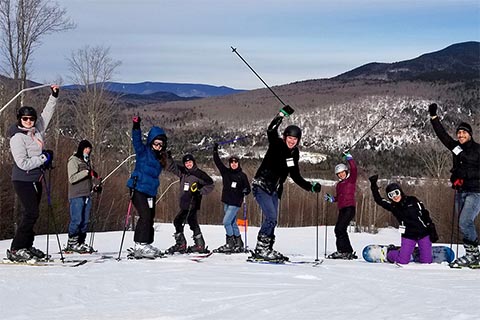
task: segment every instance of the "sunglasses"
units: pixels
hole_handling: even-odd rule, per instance
[[[31,116],[22,116],[21,119],[23,121],[36,121],[36,118]]]
[[[401,191],[398,189],[394,189],[396,190],[393,190],[387,193],[388,198],[392,199],[397,196],[400,196],[401,195]]]
[[[162,141],[158,141],[160,142],[154,142],[152,145],[156,147],[163,147],[163,145],[164,145]]]
[[[232,163],[237,163],[240,162],[236,159],[230,159],[229,162]]]

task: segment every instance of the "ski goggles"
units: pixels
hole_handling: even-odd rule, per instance
[[[393,199],[394,197],[399,196],[401,195],[401,191],[398,189],[394,189],[396,190],[393,190],[387,193],[387,195],[389,199]]]
[[[30,116],[22,116],[21,119],[23,121],[32,121],[32,122],[36,121],[36,117]]]

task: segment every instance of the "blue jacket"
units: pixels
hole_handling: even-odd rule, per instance
[[[146,144],[143,144],[141,130],[132,130],[132,141],[136,156],[136,162],[134,171],[132,173],[130,178],[127,182],[127,187],[135,189],[152,197],[156,196],[160,184],[159,180],[159,176],[163,168],[160,163],[151,147],[152,142],[158,135],[166,135],[162,128],[154,126],[149,131]]]

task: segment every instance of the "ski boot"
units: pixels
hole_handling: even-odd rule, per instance
[[[136,242],[133,251],[130,251],[128,258],[133,259],[131,258],[138,259],[155,259],[157,252],[158,249],[155,248],[149,244]]]
[[[176,252],[182,253],[182,254],[186,252],[187,248],[187,243],[184,234],[180,232],[181,233],[176,233],[173,235],[175,239],[176,242],[175,245],[166,250],[168,254],[173,254]]]
[[[451,268],[455,268],[470,267],[475,268],[479,267],[480,261],[480,254],[478,246],[478,240],[472,242],[464,239],[464,246],[466,254],[450,263],[449,265]]]
[[[228,254],[234,252],[235,246],[235,241],[234,236],[228,236],[227,234],[226,239],[226,244],[223,245],[218,248],[213,250],[214,253],[224,253]]]
[[[205,242],[202,234],[200,233],[198,234],[193,236],[194,242],[196,243],[192,246],[190,246],[187,248],[187,252],[190,253],[208,253],[210,252],[206,246],[205,247]]]
[[[244,244],[240,235],[238,236],[234,236],[235,243],[234,247],[233,252],[237,253],[241,253],[245,252]]]
[[[357,257],[355,252],[339,252],[337,251],[327,256],[328,259],[336,259],[351,260],[359,258]]]
[[[48,255],[48,256],[42,251],[32,246],[33,247],[31,247],[27,249],[30,253],[33,256],[39,261],[49,261],[51,257],[51,255]]]
[[[6,253],[7,257],[10,261],[19,263],[22,262],[33,263],[37,261],[37,259],[28,249],[24,248],[16,250],[13,249],[9,250],[8,251],[8,248]]]
[[[256,247],[254,251],[252,251],[252,256],[248,258],[253,260],[260,261],[266,261],[278,263],[282,263],[289,260],[286,256],[274,250],[273,249],[274,237],[269,237],[263,234],[259,234],[257,239],[257,243]]]

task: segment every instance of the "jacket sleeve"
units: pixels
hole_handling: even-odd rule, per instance
[[[435,119],[431,119],[431,122],[434,130],[437,136],[444,145],[451,151],[452,151],[459,145],[458,141],[455,140],[451,137],[448,134],[441,123],[438,117],[438,115]]]
[[[142,131],[139,129],[133,129],[132,132],[132,142],[135,152],[137,156],[137,162],[138,160],[138,156],[147,151],[145,146],[142,141]]]
[[[354,159],[352,159],[348,160],[348,161],[350,169],[350,176],[349,178],[355,182],[357,181],[358,171],[358,169],[356,163]]]
[[[375,184],[371,184],[371,189],[374,200],[376,203],[385,209],[392,212],[393,207],[390,201],[386,200],[387,199],[382,198],[379,192],[379,189],[376,183]]]
[[[69,182],[70,184],[74,184],[81,181],[86,178],[88,178],[88,175],[89,171],[87,170],[78,171],[79,167],[75,160],[76,159],[70,159],[68,162],[67,166],[67,170]]]
[[[167,164],[166,168],[167,170],[180,178],[185,174],[185,171],[184,171],[182,166],[178,165],[172,158],[170,155],[168,158],[167,156]]]
[[[299,152],[297,148],[296,147],[293,154],[294,166],[290,168],[289,172],[291,177],[296,184],[302,188],[307,191],[312,191],[312,183],[309,182],[304,179],[301,175],[299,169]]]
[[[25,148],[22,138],[21,134],[16,134],[10,138],[10,147],[13,158],[16,164],[21,170],[27,171],[38,168],[44,163],[39,154],[38,156],[33,156],[29,157]]]
[[[58,98],[56,98],[50,95],[48,100],[40,116],[37,120],[35,127],[40,133],[43,136],[47,128],[55,110],[55,108]]]
[[[268,127],[267,132],[267,134],[268,140],[270,144],[277,143],[279,139],[278,128],[281,123],[283,119],[283,117],[278,116],[274,118]]]
[[[244,190],[246,191],[245,195],[247,195],[251,193],[251,188],[250,183],[246,174],[244,172],[242,175],[242,191]]]
[[[213,153],[213,157],[215,165],[216,165],[220,172],[222,176],[226,173],[227,169],[228,168],[224,165],[219,156],[218,151],[214,151]]]
[[[202,196],[208,194],[214,190],[214,182],[212,178],[206,173],[203,171],[199,169],[198,169],[192,174],[200,180],[199,183],[201,184],[202,188],[200,189],[200,193]]]

